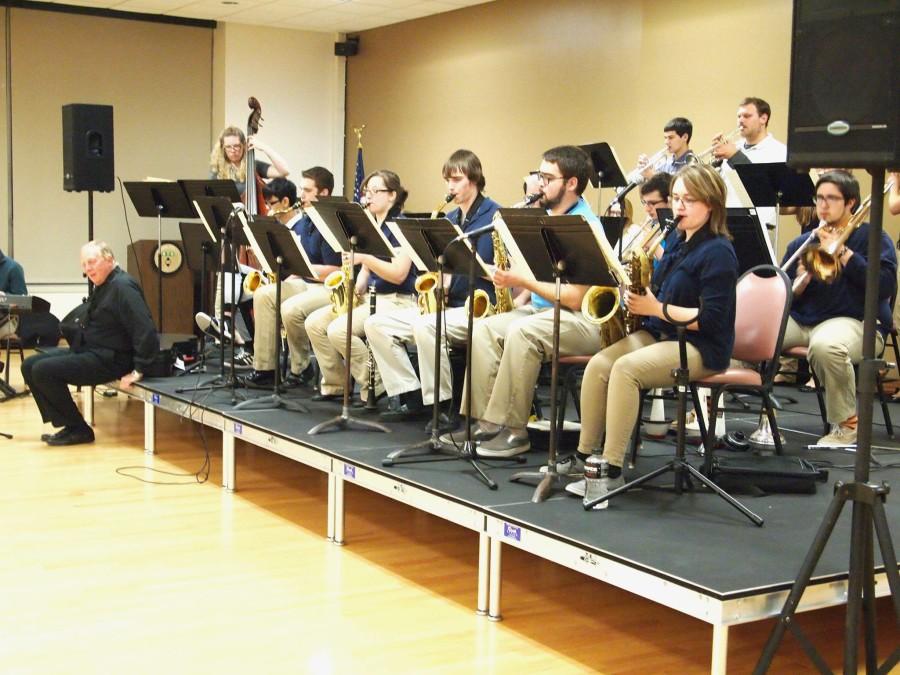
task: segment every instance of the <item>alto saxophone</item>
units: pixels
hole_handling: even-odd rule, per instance
[[[417,304],[421,314],[429,314],[435,312],[437,307],[436,294],[436,290],[438,289],[439,281],[437,272],[427,272],[416,277],[415,284],[415,289],[418,294],[417,300]],[[443,196],[434,211],[431,212],[430,219],[437,219],[454,198],[454,194],[448,194]]]
[[[335,314],[340,315],[345,314],[348,310],[357,305],[359,301],[352,286],[353,282],[352,268],[350,264],[349,260],[344,260],[340,270],[336,270],[327,275],[324,281],[324,287],[331,292],[331,298],[332,310]]]

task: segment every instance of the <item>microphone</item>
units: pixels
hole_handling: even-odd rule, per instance
[[[491,232],[495,229],[495,225],[492,221],[492,223],[461,234],[454,238],[448,245],[461,241],[464,239],[469,238],[477,237],[485,233]]]

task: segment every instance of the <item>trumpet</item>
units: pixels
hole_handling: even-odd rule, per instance
[[[628,184],[616,192],[616,194],[610,204],[610,208],[614,202],[620,202],[632,190],[639,185],[643,183],[645,179],[641,173],[649,167],[654,168],[667,155],[667,148],[665,145],[650,157],[645,163],[638,166],[629,173],[626,177]]]
[[[712,165],[717,167],[721,165],[722,161],[714,158],[714,151],[720,144],[733,142],[740,133],[741,127],[736,127],[727,134],[716,136],[717,140],[709,147],[702,152],[695,155],[698,163],[708,164],[712,163]]]
[[[301,200],[298,200],[288,206],[269,212],[268,216],[272,217],[283,214],[288,213],[301,208],[302,204]]]
[[[275,283],[276,279],[274,273],[264,273],[258,270],[253,270],[244,277],[242,286],[243,290],[246,295],[251,295],[261,286]]]
[[[443,197],[436,207],[431,213],[430,218],[435,220],[439,215],[443,214],[445,208],[452,202],[454,198],[453,194],[449,193]]]

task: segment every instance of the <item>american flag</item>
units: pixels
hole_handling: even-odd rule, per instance
[[[358,145],[353,196],[353,201],[360,203],[362,186],[365,175],[363,157],[363,150],[361,140]]]

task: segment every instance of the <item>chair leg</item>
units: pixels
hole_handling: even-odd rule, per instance
[[[564,427],[565,416],[567,404],[570,392],[574,398],[575,393],[573,384],[571,380],[574,368],[568,368],[563,379],[561,390],[557,404],[557,428],[561,434]]]
[[[6,384],[9,385],[10,383],[10,348],[11,350],[10,338],[5,339],[5,369],[4,376]]]
[[[639,396],[638,413],[632,437],[632,441],[630,459],[630,469],[635,466],[637,456],[641,441],[640,437],[641,419],[643,408],[647,393],[647,390],[640,390]]]
[[[823,393],[823,389],[819,380],[813,369],[809,368],[811,373],[815,388],[815,392],[818,402],[821,418],[823,423],[824,433],[827,435],[830,431],[830,426],[827,419],[825,402]]]
[[[887,433],[890,438],[894,438],[894,434],[888,404],[888,398],[885,393],[883,386],[883,377],[879,372],[876,376],[876,382],[878,395],[883,415]]]
[[[691,398],[695,409],[701,436],[701,443],[704,450],[704,473],[710,475],[712,467],[712,456],[715,446],[716,441],[715,434],[715,421],[718,410],[718,403],[722,394],[722,390],[718,388],[711,390],[710,397],[713,403],[709,417],[711,424],[708,428],[701,410],[701,405],[696,386],[692,383],[690,387]]]
[[[774,411],[773,401],[769,391],[763,391],[762,396],[766,414],[768,419],[774,442],[776,455],[783,455],[783,445],[781,441],[781,435],[777,424],[777,420]]]

